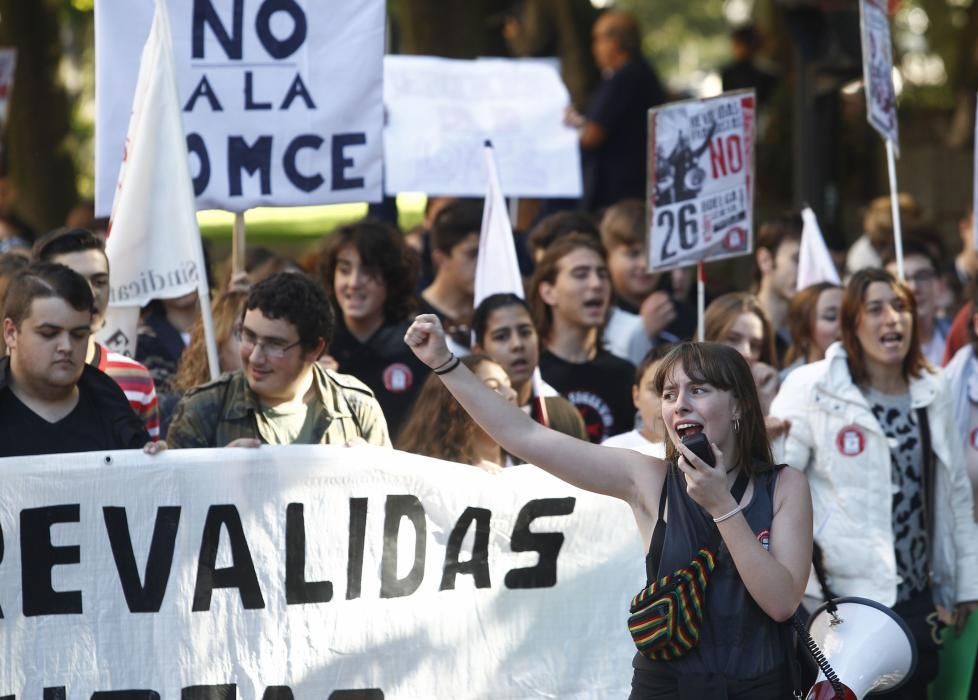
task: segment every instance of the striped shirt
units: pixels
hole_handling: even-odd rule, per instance
[[[154,382],[147,368],[140,363],[124,355],[109,351],[107,347],[97,343],[97,368],[111,377],[122,389],[135,413],[139,416],[152,440],[158,440],[160,436],[160,422],[157,395]]]

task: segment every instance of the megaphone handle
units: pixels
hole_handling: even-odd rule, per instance
[[[803,643],[830,684],[835,692],[837,700],[845,700],[845,692],[843,684],[814,640],[808,633],[805,623],[801,619],[801,607],[792,617],[791,622],[798,636],[799,641]]]

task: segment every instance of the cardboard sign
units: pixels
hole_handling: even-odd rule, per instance
[[[753,90],[728,93],[715,98],[674,103],[649,111],[649,186],[648,190],[649,226],[649,269],[653,271],[667,270],[700,262],[747,254],[752,250],[754,162],[755,97]]]
[[[860,5],[861,35],[864,83],[867,108],[867,120],[883,139],[891,141],[898,152],[898,126],[896,106],[896,97],[892,78],[893,64],[891,35],[885,0],[861,0]]]
[[[429,57],[386,56],[384,60],[384,99],[387,115],[385,133],[385,190],[390,194],[407,191],[421,191],[433,194],[483,197],[486,193],[486,170],[482,148],[487,139],[493,143],[503,193],[507,196],[579,197],[583,191],[577,131],[564,125],[564,112],[571,99],[552,62],[508,59],[454,60]]]
[[[385,3],[381,0],[167,0],[171,20],[178,87],[198,207],[242,211],[255,206],[296,206],[380,199],[382,170],[382,59],[384,43]],[[154,8],[153,0],[96,0],[96,212],[108,216],[119,171],[142,47],[149,33]]]

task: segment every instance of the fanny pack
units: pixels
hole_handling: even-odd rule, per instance
[[[689,564],[667,575],[659,577],[637,594],[631,601],[628,628],[638,651],[652,660],[667,661],[684,655],[698,643],[706,602],[706,592],[712,572],[716,568],[721,537],[717,528],[713,526],[707,543],[696,552]],[[660,497],[658,518],[653,532],[649,555],[657,571],[665,538],[665,508],[667,497],[668,474]],[[745,492],[749,479],[743,470],[738,476],[731,493],[738,503]]]

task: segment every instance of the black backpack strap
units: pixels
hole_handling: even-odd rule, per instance
[[[932,554],[933,546],[932,539],[934,531],[934,489],[935,467],[928,417],[926,407],[916,409],[917,419],[921,440],[921,447],[923,456],[922,473],[922,481],[924,492],[922,500],[924,511],[925,532],[928,539],[928,569]]]
[[[665,525],[664,516],[666,511],[667,491],[667,485],[669,477],[669,470],[668,470],[663,482],[662,490],[660,494],[657,520],[653,530],[648,558],[647,573],[650,582],[657,579],[664,545],[665,533]]]

